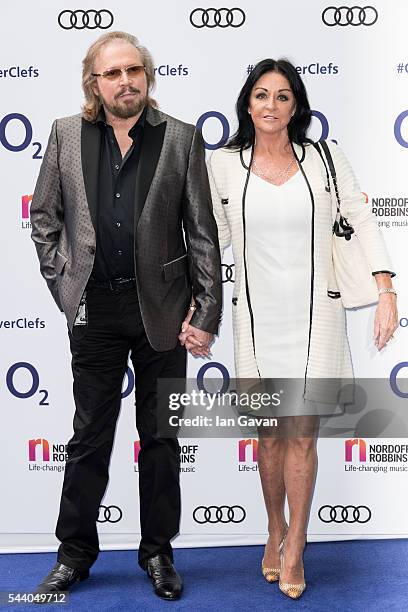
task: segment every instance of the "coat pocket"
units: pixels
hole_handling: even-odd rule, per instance
[[[61,275],[68,260],[69,259],[58,251],[56,251],[55,263],[54,264],[56,273]]]
[[[165,281],[170,281],[183,275],[187,273],[187,252],[181,256],[163,265],[163,272]]]

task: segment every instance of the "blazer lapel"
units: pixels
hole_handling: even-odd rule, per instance
[[[82,168],[87,199],[88,204],[92,221],[95,231],[97,226],[97,208],[98,186],[98,176],[100,153],[100,149],[101,133],[99,127],[95,124],[82,119],[81,140],[81,150]]]
[[[165,120],[155,124],[154,120],[159,113],[153,109],[149,108],[144,128],[143,141],[136,178],[135,192],[137,217],[136,220],[136,226],[139,220],[149,193],[150,188],[156,169],[162,148],[167,124]]]

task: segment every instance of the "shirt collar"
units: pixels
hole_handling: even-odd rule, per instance
[[[131,128],[128,133],[129,137],[134,137],[137,133],[143,129],[145,125],[147,112],[147,106],[145,106],[139,118],[136,122]],[[96,124],[102,129],[112,127],[106,123],[106,119],[105,112],[102,105],[96,119]]]

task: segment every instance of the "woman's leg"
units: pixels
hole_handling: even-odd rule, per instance
[[[283,438],[274,437],[272,432],[268,432],[268,428],[259,429],[258,454],[258,464],[262,487],[268,518],[268,529],[269,537],[265,548],[264,559],[264,566],[270,568],[279,568],[280,564],[278,548],[286,529],[286,523],[284,513],[285,494],[284,475],[284,460],[286,444],[286,440]]]
[[[284,554],[284,563],[281,575],[281,581],[285,583],[303,583],[303,566],[302,555],[305,543],[305,538],[316,477],[317,469],[317,451],[316,446],[318,426],[319,422],[318,417],[307,416],[288,419],[287,446],[284,463],[284,483],[287,495],[290,515],[289,528],[285,541]]]

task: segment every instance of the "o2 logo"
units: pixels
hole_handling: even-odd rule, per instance
[[[202,133],[205,122],[209,119],[215,119],[219,121],[222,129],[222,133],[218,142],[214,143],[209,143],[204,139],[205,148],[209,150],[214,150],[223,147],[227,142],[230,136],[231,129],[228,119],[221,113],[217,111],[208,111],[200,116],[196,124],[196,126]],[[325,115],[321,112],[316,110],[312,110],[311,113],[321,124],[321,135],[317,140],[324,140],[328,139],[329,133],[329,123]]]
[[[19,113],[10,113],[2,118],[0,122],[0,144],[9,151],[14,152],[21,152],[28,148],[31,144],[34,149],[32,157],[34,159],[42,159],[41,150],[42,152],[42,145],[38,142],[32,142],[33,138],[33,129],[30,121],[26,116]],[[12,127],[17,128],[22,128],[22,135],[15,141],[11,141],[9,132]]]
[[[408,148],[408,141],[403,138],[402,133],[402,125],[404,121],[408,116],[408,110],[401,112],[398,116],[395,121],[394,128],[394,134],[397,141],[402,147],[407,148]]]
[[[205,148],[209,150],[214,150],[224,146],[227,142],[230,136],[230,126],[227,118],[221,113],[217,111],[208,111],[200,116],[197,122],[196,126],[202,133],[204,124],[209,118],[213,118],[218,119],[220,123],[222,128],[222,134],[220,140],[216,143],[212,144],[207,142],[204,140]]]
[[[393,368],[390,374],[390,385],[392,390],[398,397],[406,399],[408,398],[408,392],[404,392],[400,389],[398,384],[397,377],[401,370],[408,367],[408,362],[400,362]]]
[[[222,381],[221,389],[216,392],[225,393],[228,391],[230,383],[230,376],[227,368],[223,364],[216,362],[211,362],[203,365],[197,373],[197,386],[199,390],[204,390],[202,391],[212,393],[215,391],[207,391],[204,377],[209,370],[214,369],[221,373]],[[129,396],[133,392],[135,385],[135,377],[131,368],[127,367],[124,379],[124,384],[122,388],[121,398],[123,399]]]
[[[208,391],[206,387],[205,380],[205,375],[209,370],[213,369],[217,370],[221,373],[222,379],[222,385],[220,390],[216,392],[222,394],[228,392],[230,383],[230,376],[227,368],[222,364],[218,362],[211,362],[203,365],[200,369],[197,374],[197,384],[198,390],[207,393],[214,393],[214,390]]]
[[[10,393],[15,397],[19,399],[27,399],[32,397],[38,393],[40,397],[39,406],[49,406],[47,389],[39,389],[40,383],[40,379],[38,371],[32,364],[25,362],[19,362],[12,365],[8,370],[6,376],[6,385]],[[21,378],[21,372],[24,372],[29,381],[29,389],[21,389],[21,381],[16,379]]]
[[[131,394],[134,389],[135,385],[135,377],[133,372],[131,368],[129,367],[128,366],[125,374],[126,380],[126,385],[124,389],[122,386],[122,390],[121,397],[123,399],[127,397]]]

